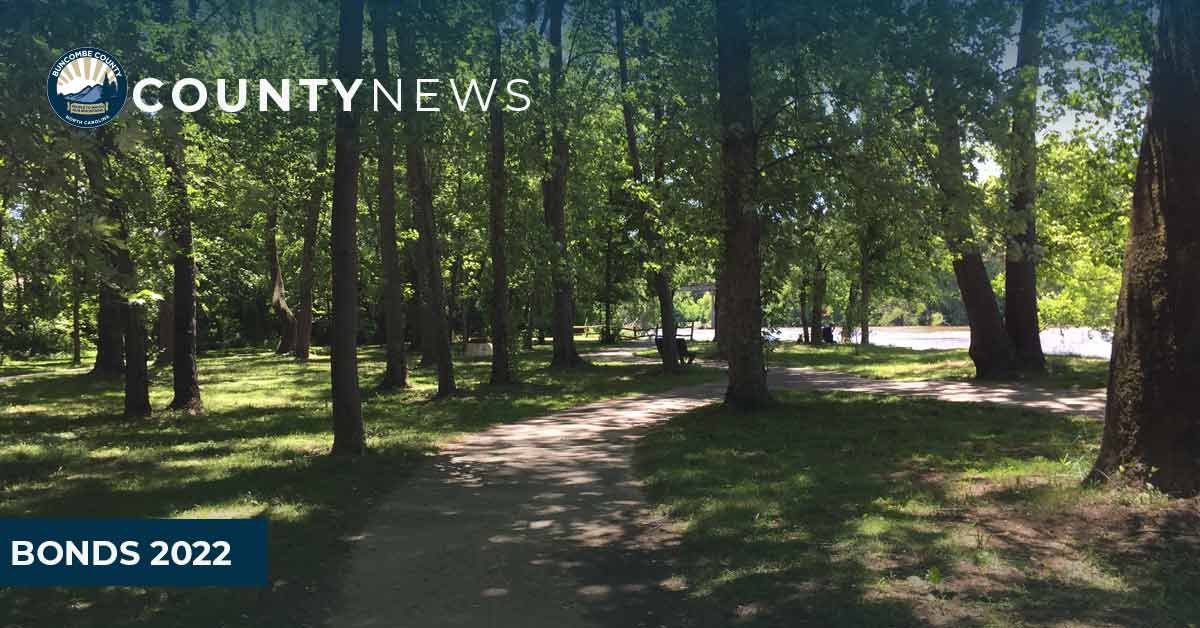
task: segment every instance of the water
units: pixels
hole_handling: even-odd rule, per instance
[[[939,349],[965,349],[969,347],[969,330],[965,327],[873,327],[871,331],[871,343],[877,345],[903,347],[920,350]],[[1070,355],[1108,359],[1111,353],[1111,332],[1084,328],[1051,328],[1040,333],[1043,350],[1048,355]],[[789,327],[778,329],[775,337],[784,342],[794,342],[800,334],[800,328]],[[713,337],[713,331],[709,329],[696,329],[695,340],[710,341]],[[835,329],[835,337],[840,338],[840,329]]]

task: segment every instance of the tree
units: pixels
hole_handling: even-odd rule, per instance
[[[354,111],[338,110],[336,118],[331,229],[332,288],[331,371],[332,405],[334,440],[331,453],[335,455],[360,455],[366,450],[357,367],[357,326],[358,306],[357,189],[360,160],[358,141],[358,118]],[[337,67],[338,77],[346,86],[361,78],[364,0],[342,0],[340,4]]]
[[[552,259],[553,307],[552,320],[553,354],[551,366],[555,368],[571,368],[583,365],[585,361],[580,357],[574,342],[574,304],[573,287],[569,264],[566,216],[566,188],[569,164],[569,145],[566,133],[565,104],[561,96],[565,75],[562,32],[565,0],[546,0],[546,15],[548,23],[548,38],[551,48],[549,65],[550,77],[550,141],[551,155],[542,185],[545,222],[551,233],[555,248]]]
[[[1190,398],[1200,386],[1200,293],[1194,287],[1200,267],[1200,177],[1200,129],[1194,112],[1200,111],[1200,80],[1194,63],[1200,53],[1200,15],[1189,0],[1161,0],[1150,84],[1150,97],[1139,158],[1109,374],[1105,427],[1101,451],[1089,479],[1093,481],[1115,480],[1123,476],[1147,480],[1166,493],[1181,496],[1200,495],[1200,421]]]
[[[1018,370],[1044,371],[1045,359],[1041,348],[1038,315],[1036,267],[1039,255],[1038,251],[1035,207],[1037,192],[1037,97],[1042,49],[1042,30],[1046,12],[1046,0],[1024,0],[1018,49],[1012,125],[1012,165],[1010,175],[1010,212],[1006,245],[1005,284],[1005,328],[1012,342]]]
[[[721,190],[724,209],[724,245],[719,290],[721,335],[727,347],[729,382],[725,398],[727,402],[739,408],[753,409],[769,403],[762,343],[763,312],[760,292],[762,261],[760,248],[761,220],[755,201],[756,181],[758,177],[757,138],[754,120],[750,78],[752,74],[750,37],[747,21],[749,0],[716,0],[718,56],[718,73],[721,145]]]
[[[935,151],[930,163],[934,184],[937,189],[941,234],[951,255],[954,274],[965,309],[970,330],[969,354],[975,366],[977,379],[1003,378],[1013,370],[1015,358],[1012,341],[1007,332],[983,258],[984,244],[972,221],[971,207],[979,202],[973,195],[964,170],[966,166],[963,148],[963,111],[968,108],[969,94],[964,93],[964,84],[969,83],[972,68],[964,68],[955,53],[961,45],[952,26],[957,17],[946,0],[940,0],[932,5],[936,28],[933,34],[929,67],[932,87],[929,105]]]
[[[490,380],[492,384],[507,384],[513,381],[511,360],[509,283],[506,249],[506,218],[507,178],[505,160],[506,151],[503,108],[494,105],[489,112],[488,194],[489,206],[489,245],[492,269],[491,332],[493,345]],[[499,0],[491,0],[494,28],[490,74],[497,84],[503,84],[503,55],[501,26],[503,14]]]
[[[405,80],[402,85],[403,95],[402,107],[405,139],[406,181],[412,208],[414,224],[418,233],[417,254],[421,288],[417,298],[424,298],[425,312],[422,338],[436,362],[438,377],[438,398],[453,395],[456,391],[443,284],[440,247],[433,203],[433,187],[424,142],[423,125],[416,112],[417,98],[416,80]],[[411,21],[397,29],[401,57],[409,64],[405,68],[411,76],[416,76],[419,67],[414,25]],[[420,9],[412,2],[406,6],[415,12]]]
[[[188,171],[186,157],[185,120],[182,113],[167,107],[162,116],[162,156],[168,175],[167,190],[172,221],[170,229],[175,252],[172,257],[175,335],[172,367],[174,396],[169,407],[193,415],[199,415],[203,410],[197,370],[196,269],[191,201],[188,192]],[[171,24],[175,18],[174,3],[169,0],[160,0],[160,23]],[[188,2],[188,18],[195,20],[198,2]]]
[[[637,211],[634,222],[645,235],[651,255],[661,248],[662,237],[651,223],[649,212],[649,202],[643,189],[645,183],[638,143],[633,99],[630,94],[631,89],[626,42],[623,0],[614,0],[614,19],[622,115],[627,147],[627,157],[631,171],[630,177],[632,202]],[[679,371],[680,363],[675,340],[676,336],[673,294],[669,274],[660,255],[649,274],[648,285],[659,301],[662,348],[660,354],[664,369],[669,372]],[[660,156],[656,161],[655,187],[662,186],[662,161]],[[655,105],[656,117],[661,118],[661,105]]]
[[[384,390],[407,387],[407,372],[404,287],[397,246],[394,143],[393,138],[393,117],[386,107],[381,107],[376,118],[379,151],[378,164],[379,224],[380,251],[384,278],[384,296],[385,370],[379,385]],[[387,84],[390,77],[388,50],[388,41],[391,10],[385,0],[372,0],[372,29],[373,51],[376,75],[382,84]]]
[[[270,302],[279,320],[281,328],[280,339],[274,353],[282,355],[291,353],[294,349],[298,321],[286,301],[283,276],[280,266],[277,242],[278,208],[273,199],[268,199],[267,204],[264,240],[265,255],[267,259],[270,291]]]
[[[327,125],[318,120],[315,165],[315,175],[311,183],[310,196],[306,204],[303,225],[301,266],[299,276],[299,306],[296,314],[297,330],[293,353],[298,361],[307,361],[310,353],[313,321],[315,268],[321,211],[328,182],[325,172],[328,166],[328,136]],[[318,71],[321,76],[326,75],[328,64],[325,51],[322,47],[318,54]],[[322,45],[324,27],[317,35],[318,46]]]

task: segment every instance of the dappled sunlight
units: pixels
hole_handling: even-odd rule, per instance
[[[784,621],[830,626],[963,625],[1076,625],[1171,625],[1200,611],[1200,599],[1185,590],[1200,583],[1200,571],[1193,564],[1200,547],[1149,534],[1136,542],[1122,528],[1130,518],[1200,522],[1196,506],[1139,500],[1137,511],[1121,505],[1124,495],[1078,487],[1086,470],[1075,461],[1093,458],[1101,424],[1091,419],[1008,408],[848,393],[780,393],[781,404],[758,416],[736,415],[717,407],[691,412],[652,432],[638,447],[638,469],[653,500],[684,527],[681,572],[693,597],[714,602],[745,625],[775,626]],[[1159,562],[1126,563],[1122,557],[1151,552]],[[1162,566],[1166,547],[1190,548]]]
[[[606,398],[660,390],[714,378],[718,373],[699,370],[680,378],[658,378],[646,365],[622,364],[562,372],[544,370],[548,350],[522,355],[516,364],[522,383],[500,388],[487,387],[488,362],[474,362],[457,365],[462,394],[448,400],[430,401],[437,385],[432,371],[413,370],[410,389],[365,397],[363,410],[370,454],[351,461],[328,458],[330,444],[328,360],[319,357],[304,365],[266,351],[211,352],[198,362],[206,414],[188,418],[163,409],[170,399],[170,368],[152,371],[151,401],[158,411],[147,420],[121,419],[122,385],[67,371],[0,381],[0,427],[8,437],[0,447],[0,516],[194,517],[263,517],[270,521],[273,584],[269,591],[167,590],[98,589],[63,598],[53,590],[0,590],[0,606],[8,609],[7,622],[17,624],[35,608],[42,625],[77,625],[81,608],[90,608],[95,617],[127,617],[136,606],[145,625],[170,625],[183,615],[206,625],[221,625],[224,609],[236,605],[290,627],[311,621],[311,599],[335,599],[338,594],[337,569],[352,547],[371,545],[373,537],[353,538],[384,493],[405,479],[436,448],[463,434]],[[571,523],[578,505],[558,497],[539,504],[546,513],[523,518],[522,531],[607,539],[617,513],[593,527]],[[592,474],[546,463],[536,471],[579,492],[604,481]],[[361,377],[364,389],[381,373],[382,351],[372,346],[362,350]],[[593,460],[604,465],[617,454],[599,448]],[[551,435],[557,428],[547,423],[531,423]],[[607,439],[604,431],[587,433],[587,439]],[[451,507],[436,514],[461,519]],[[585,455],[565,446],[562,455]],[[526,460],[533,472],[538,462],[532,455]],[[507,527],[497,533],[521,537]]]

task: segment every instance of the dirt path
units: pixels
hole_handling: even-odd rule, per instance
[[[698,607],[672,585],[671,547],[679,540],[650,512],[630,472],[632,445],[647,427],[721,398],[724,382],[681,389],[658,395],[609,400],[518,423],[502,425],[456,442],[381,502],[366,530],[350,539],[357,544],[345,577],[340,610],[327,625],[338,628],[382,627],[563,628],[607,626],[612,628],[720,626],[724,618],[713,609]],[[771,386],[778,388],[837,390],[929,396],[950,401],[981,401],[1079,413],[1102,412],[1103,391],[1066,394],[1031,387],[985,386],[962,382],[870,380],[844,374],[795,368],[771,370]]]
[[[631,445],[646,427],[718,399],[723,385],[709,384],[656,395],[603,401],[536,419],[499,426],[455,443],[382,502],[367,530],[355,538],[357,546],[344,581],[342,609],[328,624],[338,628],[371,627],[568,628],[590,626],[610,626],[626,628],[695,625],[681,593],[662,584],[673,573],[666,554],[676,538],[656,523],[629,474]]]

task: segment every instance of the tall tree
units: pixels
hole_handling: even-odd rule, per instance
[[[1139,158],[1110,365],[1105,428],[1100,454],[1090,478],[1095,481],[1118,478],[1123,472],[1137,479],[1146,479],[1168,494],[1183,496],[1200,495],[1200,420],[1191,398],[1200,387],[1200,293],[1195,286],[1200,267],[1200,118],[1200,74],[1195,61],[1200,57],[1200,14],[1191,0],[1161,0],[1157,44],[1153,55],[1149,102]]]
[[[542,183],[544,219],[550,231],[554,246],[552,261],[553,300],[552,315],[553,355],[551,365],[555,368],[572,368],[586,363],[579,355],[574,340],[574,289],[569,262],[566,217],[566,189],[569,161],[569,145],[566,133],[566,113],[562,95],[565,73],[563,47],[563,21],[565,0],[546,0],[546,14],[548,26],[548,38],[551,48],[549,65],[550,77],[549,104],[550,114],[550,142],[551,154],[546,175]]]
[[[109,172],[112,168],[111,154],[113,150],[112,135],[106,128],[96,134],[97,146],[84,157],[84,165],[89,184],[98,202],[103,208],[103,215],[111,221],[115,231],[103,247],[112,270],[111,287],[118,308],[117,319],[122,322],[122,327],[113,339],[123,348],[124,380],[124,416],[128,418],[144,417],[151,413],[149,398],[149,382],[146,361],[144,318],[140,299],[132,295],[136,290],[135,268],[129,248],[128,212],[124,200],[110,190],[116,189]]]
[[[393,115],[385,105],[376,113],[379,151],[378,164],[379,225],[380,251],[384,277],[385,367],[379,386],[384,390],[407,387],[407,372],[404,285],[397,244],[396,217],[395,170]],[[373,53],[376,75],[381,83],[387,84],[390,77],[388,43],[391,8],[388,0],[371,0]]]
[[[489,205],[489,248],[492,259],[491,335],[493,345],[490,380],[492,384],[510,384],[513,379],[511,360],[510,319],[510,302],[506,248],[506,212],[507,186],[505,160],[506,149],[503,108],[495,104],[489,111],[488,195]],[[490,69],[491,80],[503,85],[502,48],[501,24],[504,18],[500,0],[491,0],[494,28]]]
[[[331,367],[332,407],[334,440],[331,453],[335,455],[360,455],[366,450],[357,367],[358,279],[359,266],[357,242],[357,190],[360,159],[358,140],[358,120],[356,112],[339,108],[336,117],[331,229],[332,292]],[[364,0],[342,0],[340,4],[337,64],[337,77],[347,86],[361,79]]]
[[[723,301],[719,311],[720,329],[729,364],[729,382],[725,401],[738,408],[753,409],[771,402],[766,380],[762,338],[763,311],[760,292],[762,265],[760,245],[761,221],[755,199],[758,174],[757,143],[750,78],[752,74],[750,32],[747,24],[750,0],[716,0],[719,102],[721,130],[721,193],[724,209],[723,255],[718,297]]]
[[[1040,62],[1043,48],[1042,35],[1047,0],[1024,0],[1017,56],[1011,145],[1012,161],[1010,176],[1010,207],[1006,243],[1005,286],[1005,327],[1014,347],[1017,369],[1041,372],[1045,367],[1045,358],[1041,347],[1038,314],[1036,268],[1038,258],[1035,209],[1037,180],[1036,167],[1037,158],[1036,139]]]
[[[623,0],[613,0],[619,85],[621,90],[621,103],[627,150],[627,157],[631,170],[631,182],[634,188],[632,202],[637,209],[635,221],[645,236],[651,256],[660,247],[662,238],[651,223],[648,203],[639,189],[645,184],[639,149],[635,117],[635,107],[631,93],[631,86],[626,39]],[[679,358],[675,340],[676,336],[674,313],[673,292],[669,275],[661,258],[649,273],[648,284],[651,291],[658,299],[660,312],[662,347],[660,356],[665,370],[672,373],[680,368]],[[660,157],[656,161],[656,188],[662,183],[661,151],[657,151]],[[661,117],[661,108],[656,107],[656,117]]]
[[[268,200],[266,215],[264,239],[264,247],[268,265],[269,284],[271,293],[270,302],[279,320],[281,328],[280,339],[274,353],[282,355],[290,353],[294,350],[297,328],[297,320],[286,300],[282,271],[280,267],[277,242],[278,220],[278,208],[273,200]]]
[[[934,55],[929,69],[932,80],[932,94],[929,105],[933,124],[933,143],[937,150],[930,162],[934,183],[937,188],[941,233],[952,258],[953,270],[970,329],[969,354],[975,366],[977,378],[1001,378],[1011,373],[1015,357],[983,258],[983,248],[971,221],[971,207],[974,202],[964,170],[962,112],[964,104],[954,61],[958,59],[952,26],[955,22],[948,0],[938,0],[932,4],[936,27],[931,51]]]
[[[197,371],[196,274],[192,209],[188,189],[188,171],[186,159],[186,139],[183,114],[170,106],[163,110],[161,126],[163,135],[162,155],[168,175],[166,191],[169,199],[171,222],[170,230],[174,246],[172,258],[175,336],[172,367],[174,395],[169,407],[193,415],[200,414],[203,410]],[[171,24],[176,18],[173,0],[160,0],[160,23]],[[189,21],[194,20],[198,11],[198,1],[189,0],[186,11]]]
[[[438,377],[438,397],[450,396],[456,392],[442,273],[441,254],[433,203],[433,189],[430,170],[425,149],[424,126],[417,112],[416,80],[405,80],[403,84],[402,118],[404,125],[407,187],[412,206],[414,224],[418,233],[417,254],[422,292],[419,296],[424,298],[426,324],[421,330],[422,338],[436,362]],[[398,26],[397,34],[401,57],[409,63],[405,68],[410,76],[418,75],[418,52],[416,44],[414,25],[410,23]],[[410,2],[405,7],[415,13],[421,10],[418,3]]]
[[[298,360],[306,362],[310,355],[313,320],[315,269],[321,210],[328,181],[325,175],[328,164],[328,133],[326,124],[318,122],[315,165],[315,172],[309,198],[306,204],[302,232],[301,268],[299,274],[299,303],[296,315],[297,329],[293,353]],[[326,74],[328,66],[327,56],[323,47],[324,31],[323,27],[317,34],[318,58],[318,70],[321,77]]]

